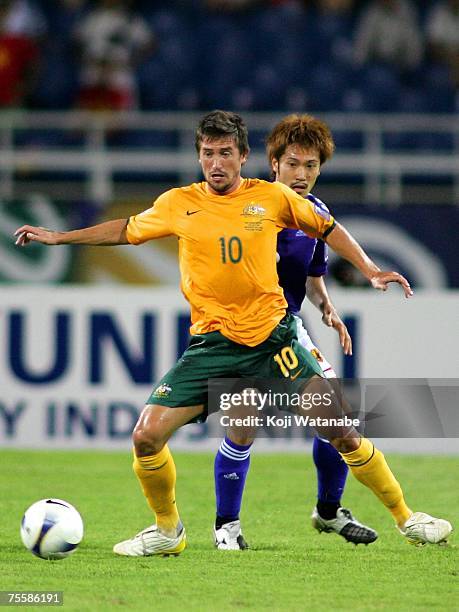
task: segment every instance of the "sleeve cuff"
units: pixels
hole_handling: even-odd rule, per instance
[[[325,239],[331,232],[335,227],[336,226],[336,222],[337,221],[333,220],[333,224],[324,232],[322,238]]]

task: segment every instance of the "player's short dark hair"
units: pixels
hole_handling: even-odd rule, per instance
[[[249,154],[248,133],[247,128],[243,120],[238,114],[229,111],[215,110],[203,116],[196,131],[195,140],[195,146],[199,155],[202,141],[205,138],[215,139],[229,136],[233,138],[241,155]]]
[[[333,154],[335,147],[333,137],[329,128],[325,123],[308,114],[291,114],[280,121],[271,131],[266,140],[266,151],[269,163],[274,159],[279,160],[282,156],[289,145],[296,144],[302,147],[309,148],[315,147],[318,151],[321,164],[325,163]]]

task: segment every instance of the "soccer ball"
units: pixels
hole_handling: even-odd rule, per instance
[[[72,505],[65,501],[51,498],[38,501],[29,507],[22,518],[20,531],[23,545],[35,555],[44,559],[62,559],[70,555],[76,548],[83,538],[83,522],[79,513]]]

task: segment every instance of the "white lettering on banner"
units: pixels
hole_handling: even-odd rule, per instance
[[[6,286],[1,288],[0,329],[0,445],[24,447],[99,448],[131,448],[130,434],[138,414],[150,394],[155,382],[177,361],[177,348],[185,345],[187,304],[178,290],[165,289],[114,287],[60,287],[56,290],[50,288]],[[456,378],[456,337],[451,331],[451,313],[459,311],[459,292],[423,293],[408,301],[403,298],[397,285],[384,294],[367,291],[341,292],[334,289],[333,298],[339,312],[358,322],[359,333],[353,351],[358,357],[358,376],[368,378]],[[308,307],[307,322],[311,335],[323,354],[341,375],[342,353],[336,332],[321,324],[320,313]],[[208,441],[203,427],[187,426],[174,437],[176,447],[205,448]]]

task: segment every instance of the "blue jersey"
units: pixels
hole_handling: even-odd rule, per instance
[[[299,312],[306,293],[306,281],[308,276],[318,277],[327,274],[328,248],[323,241],[309,237],[300,230],[292,229],[284,229],[278,234],[277,247],[279,258],[277,269],[280,284],[283,289],[285,297],[288,303],[288,311],[293,312]],[[328,209],[322,201],[308,193],[307,199],[313,203],[316,208],[328,213]]]

